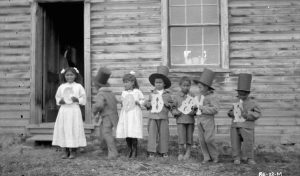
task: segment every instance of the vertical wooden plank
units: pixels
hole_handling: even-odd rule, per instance
[[[84,3],[84,73],[85,87],[87,98],[85,109],[85,123],[90,124],[92,123],[91,110],[91,83],[92,85],[91,78],[91,74],[90,49],[90,0],[85,0]]]
[[[168,0],[162,0],[161,3],[161,44],[162,60],[162,64],[165,65],[169,66],[168,57]]]
[[[228,23],[228,0],[220,0],[221,22],[221,68],[226,69],[230,68],[229,67],[229,44]]]

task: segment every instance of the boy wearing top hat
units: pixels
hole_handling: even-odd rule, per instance
[[[204,164],[212,160],[215,164],[218,162],[218,153],[217,148],[215,142],[215,123],[214,116],[218,113],[219,109],[219,102],[218,98],[214,94],[214,89],[212,86],[213,81],[215,76],[214,72],[208,69],[204,69],[203,73],[201,75],[199,80],[194,80],[194,82],[198,84],[200,94],[195,97],[197,110],[196,115],[197,120],[196,124],[198,128],[199,132],[199,140],[203,156],[203,160],[202,163]]]
[[[254,152],[253,148],[254,144],[254,132],[255,120],[261,117],[261,109],[258,104],[254,99],[249,97],[251,84],[252,76],[251,74],[241,73],[238,78],[238,86],[237,90],[239,102],[234,104],[233,108],[229,110],[228,115],[232,120],[230,135],[231,139],[232,153],[234,161],[234,164],[241,164],[241,154],[243,154],[243,160],[250,164],[256,164],[254,160]],[[242,142],[243,147],[240,146]]]
[[[99,116],[100,116],[102,120],[100,126],[101,131],[108,148],[108,159],[114,159],[118,156],[118,152],[115,143],[115,139],[113,136],[113,127],[115,130],[118,122],[117,101],[115,96],[109,87],[110,87],[109,83],[107,82],[110,77],[111,73],[111,72],[108,68],[104,67],[103,67],[99,69],[97,74],[94,80],[94,84],[97,89],[98,89],[98,93],[95,99],[95,103],[93,106],[92,111],[94,116],[98,115]]]
[[[157,73],[154,73],[149,76],[149,81],[154,87],[149,97],[149,100],[145,102],[145,106],[150,112],[148,124],[148,132],[149,134],[148,139],[147,150],[149,154],[149,157],[154,157],[154,155],[157,151],[163,157],[168,157],[168,153],[169,131],[169,125],[168,114],[170,110],[170,103],[172,103],[172,99],[169,91],[165,90],[171,86],[171,82],[167,76],[169,71],[168,67],[164,66],[157,66]]]

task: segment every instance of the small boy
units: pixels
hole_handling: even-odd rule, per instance
[[[176,119],[178,136],[179,150],[178,155],[178,159],[179,161],[184,160],[186,160],[190,158],[191,151],[191,147],[193,143],[193,136],[195,119],[194,118],[195,112],[193,106],[194,108],[194,96],[190,91],[191,83],[191,79],[188,79],[190,78],[184,76],[180,79],[179,84],[181,89],[173,98],[174,100],[174,104],[176,108],[172,108],[172,113],[173,115]],[[186,145],[186,150],[184,153],[184,145]]]
[[[113,136],[113,127],[115,130],[118,122],[117,101],[115,96],[109,87],[110,87],[109,83],[107,82],[110,77],[111,73],[111,72],[108,68],[104,67],[103,67],[99,69],[97,74],[94,80],[94,84],[97,89],[98,89],[98,93],[95,99],[95,103],[92,109],[94,117],[95,116],[99,113],[98,117],[99,116],[100,116],[102,120],[100,126],[101,131],[108,148],[108,159],[113,159],[117,158],[118,154],[118,152],[115,143],[115,139]]]
[[[243,160],[250,164],[257,164],[254,160],[254,132],[255,120],[261,117],[261,109],[257,103],[254,99],[249,97],[251,84],[252,76],[251,74],[241,73],[238,78],[238,86],[237,90],[239,102],[234,104],[233,108],[229,110],[228,115],[232,120],[230,135],[231,139],[232,153],[234,161],[234,164],[241,164],[241,148],[244,150],[242,152],[243,156]],[[241,142],[244,145],[241,147]]]
[[[195,97],[196,101],[197,113],[196,111],[197,124],[199,132],[199,140],[203,156],[203,160],[202,163],[205,164],[211,160],[215,163],[219,162],[218,161],[218,153],[217,148],[215,142],[215,123],[214,116],[218,113],[219,109],[219,102],[218,98],[214,94],[214,89],[212,85],[215,75],[213,71],[208,69],[204,69],[203,73],[201,75],[199,80],[193,80],[198,86],[200,94]]]
[[[150,158],[154,157],[154,155],[157,151],[163,157],[168,157],[169,130],[169,125],[168,114],[170,110],[170,104],[172,100],[170,93],[166,90],[171,86],[171,82],[167,76],[169,71],[168,67],[164,66],[157,66],[157,73],[151,74],[149,78],[150,83],[156,88],[152,92],[149,97],[149,101],[146,101],[144,105],[150,112],[148,124],[148,132],[149,134],[148,139],[147,150]]]

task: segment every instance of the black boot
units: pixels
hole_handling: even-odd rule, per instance
[[[130,138],[126,138],[127,145],[129,149],[128,156],[130,159],[132,156],[133,151],[132,144],[133,143],[132,140],[134,139]]]
[[[62,158],[63,159],[67,159],[69,157],[70,153],[70,152],[69,148],[64,148],[64,150],[65,150],[63,155]]]
[[[137,152],[138,148],[138,139],[137,138],[133,138],[132,141],[133,150],[132,151],[132,156],[136,158],[137,156],[138,150]]]

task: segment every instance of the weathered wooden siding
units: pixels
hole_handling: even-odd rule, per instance
[[[256,134],[260,136],[267,136],[271,139],[288,139],[284,137],[300,135],[300,114],[299,105],[300,97],[299,93],[300,75],[300,1],[296,0],[229,0],[229,26],[230,54],[229,73],[218,73],[216,81],[214,85],[221,100],[221,112],[216,116],[217,132],[219,137],[228,136],[230,121],[226,116],[226,112],[230,107],[236,94],[237,74],[243,72],[253,73],[252,94],[259,102],[263,108],[263,118],[257,121]],[[91,68],[92,76],[95,76],[97,69],[101,66],[107,66],[113,69],[113,73],[110,82],[115,92],[119,95],[123,89],[122,76],[132,70],[136,72],[141,89],[147,98],[152,87],[149,83],[148,76],[155,71],[157,66],[165,62],[162,58],[161,0],[91,0],[91,17],[90,22],[91,32]],[[31,33],[30,5],[29,0],[0,0],[0,132],[24,132],[24,127],[29,123],[30,107],[30,59]],[[169,74],[172,82],[172,91],[178,91],[178,78],[184,75],[198,77],[201,73],[191,72],[173,72]],[[175,120],[170,118],[170,127],[172,136],[176,134]],[[94,101],[96,91],[93,86],[92,95],[92,101]],[[146,118],[149,112],[144,111]],[[192,91],[198,91],[193,86]]]
[[[91,0],[91,61],[92,75],[95,76],[97,69],[101,66],[107,66],[113,70],[112,78],[109,80],[115,92],[119,95],[124,88],[123,87],[122,77],[124,73],[128,73],[132,70],[136,71],[137,76],[142,90],[146,93],[149,93],[150,85],[148,79],[149,74],[155,70],[157,65],[162,64],[161,55],[161,4],[160,0]],[[93,89],[93,95],[96,95],[97,90]]]
[[[12,132],[17,133],[24,133],[25,127],[29,122],[30,115],[30,65],[31,25],[30,4],[28,0],[1,0],[0,3],[0,133]]]
[[[221,88],[222,92],[231,89],[230,85],[235,84],[236,79],[235,74],[242,72],[248,72],[254,74],[252,87],[254,97],[256,97],[263,109],[263,118],[257,121],[258,126],[255,131],[259,134],[276,135],[285,137],[297,134],[299,142],[300,126],[300,111],[299,107],[300,97],[299,93],[300,71],[300,1],[296,0],[288,0],[284,1],[276,0],[263,0],[255,1],[231,0],[229,3],[229,10],[230,62],[230,68],[231,72],[230,77],[226,79],[227,83],[225,88]]]

